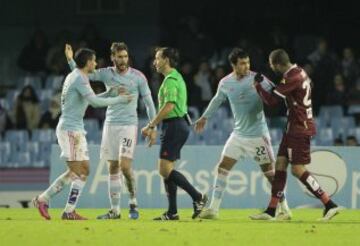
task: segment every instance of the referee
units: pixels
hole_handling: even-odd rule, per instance
[[[154,220],[178,220],[176,196],[178,186],[184,190],[192,197],[194,210],[192,217],[194,220],[205,206],[207,201],[207,196],[202,194],[193,187],[188,181],[185,176],[178,171],[174,169],[175,161],[180,159],[180,152],[188,137],[190,129],[189,124],[186,119],[187,111],[187,91],[185,82],[181,74],[175,68],[178,61],[178,53],[175,49],[167,47],[157,48],[154,62],[154,66],[158,72],[164,75],[164,79],[158,93],[159,111],[155,117],[147,126],[142,129],[142,135],[153,138],[153,134],[156,135],[156,125],[162,121],[162,128],[159,164],[159,173],[163,178],[168,198],[169,206],[167,211],[159,217],[154,218]],[[148,144],[152,145],[154,140]]]

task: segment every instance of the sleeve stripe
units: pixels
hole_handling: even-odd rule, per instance
[[[273,92],[279,96],[284,99],[287,97],[276,90],[273,90]]]

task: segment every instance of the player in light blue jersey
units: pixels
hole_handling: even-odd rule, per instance
[[[141,72],[129,66],[128,46],[124,43],[120,43],[114,42],[111,47],[111,59],[113,63],[112,67],[98,69],[89,74],[90,80],[102,81],[107,88],[114,87],[118,87],[125,90],[132,95],[134,95],[134,100],[127,105],[122,104],[109,106],[107,109],[101,144],[100,159],[108,161],[109,165],[109,197],[111,208],[108,213],[98,216],[98,219],[120,219],[120,195],[122,180],[120,169],[125,178],[126,184],[130,195],[129,204],[130,208],[129,215],[130,219],[137,219],[139,215],[136,197],[135,181],[132,169],[132,161],[137,139],[137,127],[138,123],[137,106],[138,98],[141,96],[146,108],[149,119],[154,119],[156,112],[147,80]],[[76,65],[72,58],[72,50],[70,45],[66,45],[65,54],[69,63],[72,70]],[[154,143],[156,139],[156,130],[150,136],[150,145]]]
[[[131,96],[119,96],[115,94],[121,93],[117,89],[111,88],[106,92],[96,96],[90,85],[88,74],[94,71],[96,64],[94,51],[87,49],[81,49],[75,53],[75,59],[77,63],[77,68],[68,75],[65,80],[62,91],[61,100],[61,105],[62,113],[56,131],[57,138],[62,152],[60,156],[66,159],[68,170],[57,178],[46,191],[32,200],[34,204],[45,219],[50,220],[50,216],[48,212],[48,204],[50,199],[62,190],[65,185],[71,183],[70,191],[67,203],[64,211],[62,215],[62,219],[69,220],[82,220],[86,219],[75,212],[76,205],[89,173],[89,162],[88,151],[83,121],[84,114],[89,104],[95,107],[104,107],[121,103],[126,104],[131,101]],[[110,95],[115,97],[104,97]]]
[[[217,173],[215,177],[211,202],[209,208],[201,213],[200,217],[206,219],[214,219],[218,217],[221,202],[227,183],[227,178],[232,167],[240,160],[247,158],[255,160],[259,165],[265,177],[272,183],[275,174],[273,164],[275,161],[267,125],[263,109],[263,104],[253,85],[254,81],[255,73],[250,71],[250,60],[248,54],[239,48],[234,48],[230,54],[229,58],[233,71],[221,80],[218,86],[217,92],[211,101],[203,114],[195,123],[195,130],[199,133],[204,130],[207,121],[226,99],[229,101],[235,122],[235,126],[232,133],[226,143],[224,147],[220,161],[217,166]],[[291,219],[291,214],[284,196],[279,207],[278,219]],[[261,83],[265,89],[270,90],[273,86],[272,82],[266,79]]]

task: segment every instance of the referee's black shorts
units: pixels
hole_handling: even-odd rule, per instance
[[[160,159],[164,159],[170,161],[174,161],[180,159],[180,155],[181,149],[185,143],[188,137],[190,132],[190,128],[185,118],[181,117],[172,118],[163,120],[162,125],[162,131],[160,137],[161,142],[160,151]]]

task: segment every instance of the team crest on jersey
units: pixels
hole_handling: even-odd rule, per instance
[[[280,82],[280,83],[285,84],[286,82],[287,81],[283,78]]]

